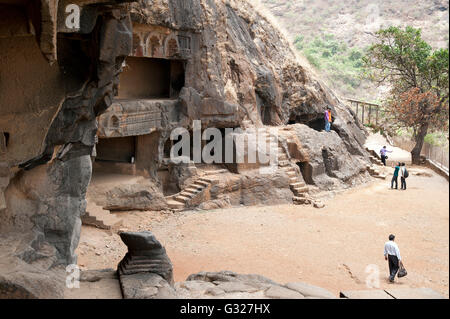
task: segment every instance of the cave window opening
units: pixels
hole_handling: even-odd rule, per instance
[[[137,136],[131,136],[129,137],[103,138],[99,138],[98,144],[96,146],[96,150],[97,154],[96,158],[96,162],[106,162],[125,163],[134,164],[136,157],[136,150]]]
[[[173,144],[172,145],[172,141],[169,137],[169,139],[167,139],[164,145],[164,158],[170,158],[171,149]]]
[[[0,136],[0,152],[5,153],[8,146],[9,142],[9,133],[7,132],[2,132]]]
[[[4,143],[5,147],[8,147],[9,143],[9,139],[10,135],[8,132],[4,132],[3,134],[4,138]]]
[[[308,162],[297,162],[297,164],[299,167],[304,180],[306,184],[310,185],[314,185],[314,182],[312,178],[313,169],[311,164]]]
[[[178,98],[179,94],[185,83],[185,61],[181,60],[172,60],[156,58],[140,57],[133,57],[131,56],[126,58],[126,66],[120,77],[120,79],[118,99],[169,99]]]

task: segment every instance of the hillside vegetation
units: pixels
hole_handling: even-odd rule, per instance
[[[408,25],[422,29],[423,38],[435,48],[448,47],[449,17],[449,2],[444,0],[419,1],[414,0],[292,0],[259,0],[265,6],[286,31],[289,38],[297,49],[323,77],[324,81],[342,97],[348,97],[375,102],[381,100],[386,88],[376,88],[372,83],[361,79],[362,67],[361,58],[367,48],[373,41],[374,33],[381,28],[389,26],[404,26]]]

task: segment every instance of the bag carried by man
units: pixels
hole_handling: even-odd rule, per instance
[[[407,274],[407,272],[403,265],[400,268],[399,272],[398,273],[398,278],[401,278],[406,276]]]
[[[403,176],[404,178],[408,178],[409,177],[409,173],[407,169],[405,167],[405,170]]]

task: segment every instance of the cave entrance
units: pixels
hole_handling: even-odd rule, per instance
[[[325,128],[325,119],[321,117],[317,118],[318,117],[312,118],[310,117],[312,116],[304,115],[303,116],[299,116],[293,117],[289,119],[288,124],[292,125],[297,123],[306,125],[311,128],[319,132],[323,131]]]
[[[310,185],[314,185],[314,182],[312,178],[313,169],[311,164],[308,162],[297,162],[297,164],[299,167],[303,178],[306,184]]]
[[[134,164],[136,156],[136,136],[131,136],[129,137],[103,138],[100,138],[96,146],[96,150],[97,154],[96,159],[97,162],[104,162],[127,163]]]
[[[261,115],[261,119],[263,124],[266,125],[270,125],[272,124],[271,119],[271,106],[261,105],[261,110],[260,108]]]
[[[316,119],[308,122],[307,125],[311,128],[319,132],[324,130],[325,128],[325,119],[321,118],[320,119]]]
[[[177,98],[181,90],[185,84],[185,62],[181,60],[173,60],[142,57],[130,57],[125,60],[127,65],[120,77],[120,81],[118,99],[166,99]]]

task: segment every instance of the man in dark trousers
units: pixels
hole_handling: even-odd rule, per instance
[[[386,154],[387,152],[392,153],[392,151],[388,151],[386,146],[383,146],[383,147],[380,151],[381,160],[384,165],[385,166],[386,166],[386,162],[387,156]]]
[[[395,165],[393,177],[391,181],[391,189],[393,189],[394,188],[394,184],[395,182],[395,189],[398,189],[398,178],[400,170],[400,168],[401,164],[399,162],[396,167]]]
[[[402,263],[401,261],[401,257],[400,252],[398,246],[394,241],[395,239],[395,235],[390,234],[392,235],[389,235],[389,241],[385,243],[384,250],[384,254],[385,258],[388,262],[390,275],[389,280],[390,282],[394,282],[395,277]]]
[[[401,177],[401,188],[402,190],[406,190],[406,178],[408,177],[408,173],[407,172],[405,163],[401,163],[401,169],[400,167]]]

